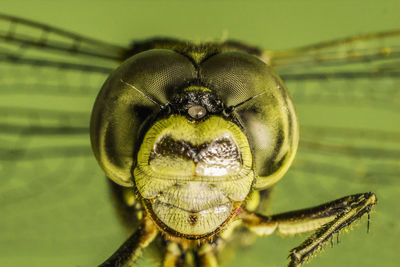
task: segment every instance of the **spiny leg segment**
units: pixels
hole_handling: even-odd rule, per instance
[[[344,197],[340,199],[320,205],[316,207],[300,210],[269,216],[264,216],[259,214],[243,211],[240,216],[247,227],[258,235],[267,235],[271,234],[275,231],[283,235],[288,235],[301,233],[316,230],[310,237],[297,247],[291,250],[289,255],[290,261],[289,266],[299,266],[315,252],[319,250],[322,246],[332,238],[334,234],[338,234],[341,230],[360,218],[365,214],[369,214],[370,210],[377,204],[377,199],[375,193],[362,193]]]

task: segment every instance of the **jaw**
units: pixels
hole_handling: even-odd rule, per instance
[[[223,192],[211,184],[200,182],[189,182],[182,184],[176,184],[163,191],[163,193],[151,201],[151,210],[154,215],[169,228],[186,236],[203,236],[209,233],[215,232],[217,228],[229,219],[234,210],[234,203],[222,193]]]
[[[142,199],[147,212],[161,231],[171,237],[177,237],[192,240],[197,240],[210,237],[216,234],[224,228],[241,210],[243,202],[231,201],[219,205],[215,205],[209,208],[201,210],[187,210],[182,207],[174,206],[169,203],[164,202],[157,199],[154,200]]]

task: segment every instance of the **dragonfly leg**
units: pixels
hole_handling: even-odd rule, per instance
[[[131,235],[127,241],[109,258],[103,263],[98,267],[129,267],[133,266],[135,262],[141,253],[141,249],[145,248],[152,242],[157,235],[158,231],[156,227],[149,217],[144,218],[137,231]]]
[[[260,214],[243,211],[240,216],[247,227],[258,235],[268,235],[277,232],[283,235],[291,235],[311,231],[315,231],[310,237],[297,247],[291,250],[289,255],[290,261],[289,266],[296,266],[300,265],[314,253],[317,251],[336,234],[356,220],[360,218],[365,214],[369,214],[370,210],[377,204],[377,199],[375,193],[362,193],[344,197],[340,199],[314,207],[270,216],[265,216]]]
[[[197,262],[199,267],[218,267],[218,263],[217,258],[215,253],[215,249],[212,244],[208,243],[204,243],[197,252]]]
[[[168,242],[167,246],[166,247],[166,251],[163,260],[162,266],[165,267],[172,267],[181,266],[182,256],[182,252],[179,246],[176,242]]]

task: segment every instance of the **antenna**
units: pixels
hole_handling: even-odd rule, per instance
[[[261,93],[260,93],[249,98],[235,105],[231,106],[228,107],[229,112],[228,113],[232,112],[234,110],[241,105],[243,105],[243,104],[248,102],[266,93],[266,91],[265,91]]]

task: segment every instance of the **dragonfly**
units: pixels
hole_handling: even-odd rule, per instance
[[[16,229],[23,229],[18,244],[26,252],[33,246],[29,239],[39,240],[45,251],[51,251],[54,242],[60,248],[71,249],[71,244],[95,251],[90,259],[85,255],[79,263],[69,262],[91,266],[100,263],[118,244],[108,247],[108,240],[115,236],[124,236],[116,227],[112,231],[104,232],[105,225],[114,225],[119,216],[109,216],[114,213],[106,194],[108,186],[103,174],[96,165],[91,151],[88,130],[91,110],[94,100],[106,77],[124,60],[129,57],[130,48],[98,41],[47,25],[1,14],[1,93],[1,177],[2,189],[0,193],[3,213],[7,215],[2,227],[5,234],[2,247],[15,239]],[[395,123],[399,118],[398,82],[399,72],[399,30],[348,37],[284,51],[260,50],[262,59],[276,70],[289,89],[296,107],[300,123],[300,139],[299,150],[292,168],[281,183],[289,183],[286,195],[297,194],[306,199],[312,194],[329,195],[332,200],[348,193],[361,192],[378,186],[396,188],[396,178],[399,173],[399,146],[400,134]],[[329,191],[336,187],[344,187],[342,195],[331,196]],[[8,250],[10,265],[16,256],[10,246]],[[73,206],[76,214],[70,217],[66,211]],[[141,41],[133,42],[140,50]],[[53,262],[61,261],[61,257],[54,257]],[[104,221],[97,220],[99,214]],[[125,225],[129,230],[133,225]]]

